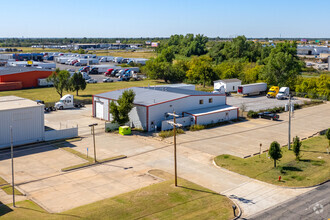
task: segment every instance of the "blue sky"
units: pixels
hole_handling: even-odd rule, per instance
[[[329,0],[308,1],[304,0],[206,0],[162,0],[118,0],[114,1],[110,0],[19,0],[13,1],[1,0],[0,9],[0,37],[112,37],[167,37],[173,34],[199,33],[211,37],[232,37],[238,35],[244,35],[248,37],[301,37],[330,38],[330,30],[329,26],[330,16],[329,8],[330,4]]]

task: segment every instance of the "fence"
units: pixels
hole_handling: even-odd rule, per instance
[[[49,141],[54,140],[63,139],[77,137],[78,135],[78,127],[73,127],[75,128],[70,128],[59,130],[55,130],[45,131],[45,141]]]

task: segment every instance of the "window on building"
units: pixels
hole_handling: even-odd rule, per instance
[[[199,99],[199,104],[203,104],[204,103],[202,98],[200,101]]]
[[[235,86],[233,86],[233,90],[235,90]]]
[[[212,103],[213,102],[213,98],[209,98],[209,103]]]

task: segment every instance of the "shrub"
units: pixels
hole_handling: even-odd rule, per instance
[[[108,133],[112,131],[111,130],[108,126],[106,129],[106,133],[107,131]]]
[[[189,129],[191,131],[196,131],[204,129],[206,127],[204,125],[194,124],[196,125],[191,125]]]
[[[296,157],[296,160],[299,160],[300,158],[300,149],[302,144],[298,136],[297,135],[294,139],[293,147],[293,151]]]
[[[258,113],[254,111],[250,110],[250,112],[249,110],[247,116],[250,118],[257,118],[258,117]]]
[[[162,137],[160,138],[165,138],[173,136],[174,134],[173,130],[169,130],[167,131],[163,131],[159,132],[158,136]],[[176,134],[181,134],[186,133],[181,129],[176,129]]]

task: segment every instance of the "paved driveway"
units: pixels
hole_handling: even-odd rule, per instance
[[[288,113],[281,113],[279,121],[273,121],[265,119],[253,119],[246,122],[242,122],[205,130],[190,132],[179,136],[178,141],[180,145],[214,155],[229,154],[242,157],[259,152],[259,146],[262,142],[262,150],[268,149],[272,141],[277,141],[282,145],[286,145],[288,142]],[[322,130],[329,128],[330,122],[330,104],[324,104],[295,111],[292,121],[292,130],[291,139],[297,135],[301,138],[307,137]],[[167,141],[172,141],[172,138],[168,138]]]
[[[26,193],[28,198],[36,202],[42,207],[50,212],[60,212],[97,201],[147,186],[161,181],[161,180],[147,174],[147,171],[152,169],[140,162],[132,161],[114,162],[110,164],[99,165],[84,169],[68,172],[61,172],[61,168],[83,163],[86,161],[72,154],[60,149],[56,149],[51,146],[41,146],[30,149],[19,149],[15,150],[15,184],[22,192]],[[11,182],[11,178],[10,153],[0,153],[0,174],[6,181]],[[2,198],[0,193],[0,200],[4,202],[9,201],[6,196]]]

